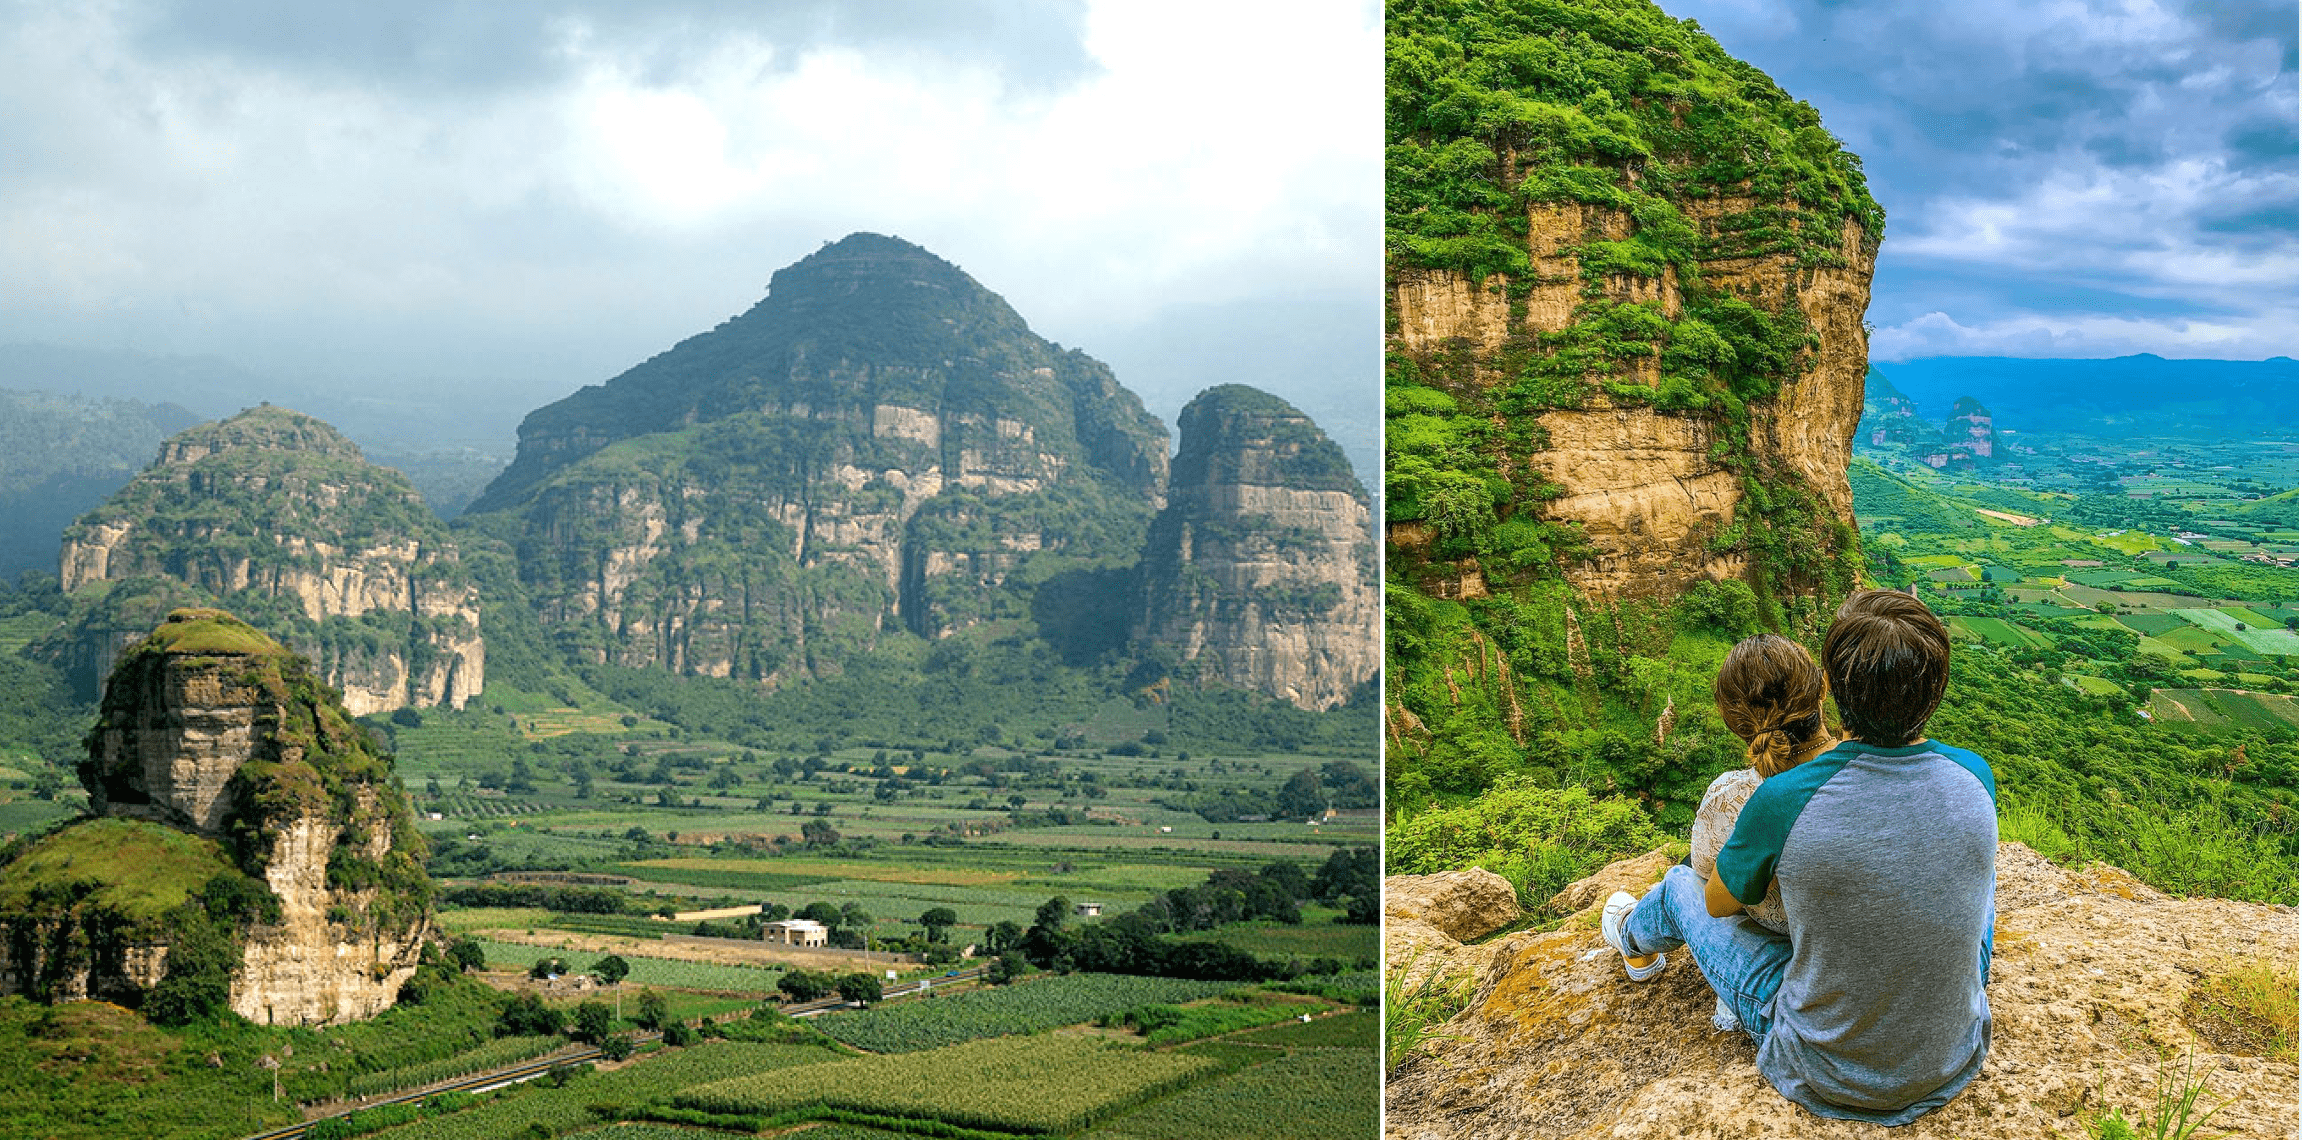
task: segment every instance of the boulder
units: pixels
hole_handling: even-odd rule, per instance
[[[1389,876],[1384,883],[1385,916],[1391,921],[1408,920],[1423,922],[1448,938],[1459,942],[1476,938],[1517,921],[1521,915],[1513,886],[1500,875],[1478,868],[1427,875]]]

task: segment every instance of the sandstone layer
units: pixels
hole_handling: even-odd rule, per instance
[[[2087,1119],[2107,1102],[2132,1119],[2151,1106],[2166,1050],[2179,1077],[2185,1052],[2210,1090],[2199,1109],[2226,1101],[2207,1129],[2243,1137],[2293,1136],[2297,1126],[2295,1061],[2229,1052],[2197,1033],[2184,1008],[2202,981],[2252,964],[2290,970],[2296,959],[2296,918],[2292,907],[2166,897],[2113,867],[2071,871],[2051,864],[2018,843],[1999,846],[1996,936],[1988,993],[1995,1023],[1990,1055],[1981,1075],[1950,1104],[1891,1134],[1922,1140],[2081,1140]],[[1660,852],[1617,863],[1561,892],[1548,909],[1571,916],[1555,931],[1512,935],[1458,958],[1477,988],[1469,1006],[1392,1074],[1386,1091],[1388,1135],[1402,1140],[1479,1140],[1502,1137],[1667,1140],[1761,1136],[1870,1137],[1889,1133],[1876,1126],[1818,1119],[1780,1097],[1757,1073],[1749,1037],[1710,1028],[1713,994],[1683,954],[1654,983],[1633,984],[1596,932],[1598,908],[1613,889],[1642,893],[1669,864]]]
[[[476,587],[461,569],[456,545],[404,475],[367,463],[356,446],[320,420],[268,405],[170,437],[151,466],[64,533],[59,568],[62,589],[82,602],[61,657],[85,681],[105,677],[118,650],[142,635],[168,608],[224,601],[312,659],[356,716],[406,707],[461,706],[484,686],[485,657]]]
[[[1222,683],[1265,693],[1314,710],[1341,705],[1379,666],[1379,606],[1369,502],[1338,447],[1307,417],[1279,398],[1238,384],[1203,391],[1178,418],[1181,444],[1166,505],[1152,525],[1142,562],[1144,592],[1134,637],[1145,644],[1167,648]]]

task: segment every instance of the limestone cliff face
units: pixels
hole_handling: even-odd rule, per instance
[[[1560,577],[1586,600],[1671,599],[1699,581],[1743,578],[1764,598],[1844,588],[1853,571],[1851,493],[1845,476],[1868,364],[1863,315],[1884,220],[1859,167],[1807,108],[1702,33],[1650,4],[1573,0],[1540,8],[1494,0],[1402,0],[1388,8],[1391,68],[1388,126],[1388,537],[1406,581],[1429,594],[1451,597]],[[1474,98],[1511,111],[1467,113]]]
[[[1166,431],[1097,361],[1039,339],[1007,304],[951,264],[898,239],[857,233],[775,274],[767,297],[749,311],[627,372],[534,413],[522,426],[519,457],[471,510],[514,537],[523,584],[564,643],[594,660],[751,680],[826,673],[897,627],[928,637],[1028,611],[1027,584],[1065,567],[1122,565],[1132,560],[1166,486]]]
[[[1812,340],[1769,399],[1748,402],[1747,457],[1721,446],[1725,434],[1716,408],[1658,406],[1665,351],[1635,355],[1593,374],[1589,392],[1571,406],[1533,407],[1506,426],[1532,445],[1504,452],[1501,465],[1539,470],[1559,491],[1536,509],[1544,520],[1575,527],[1590,546],[1588,556],[1563,566],[1565,577],[1594,596],[1672,596],[1694,581],[1743,577],[1749,570],[1747,548],[1713,541],[1734,526],[1752,466],[1777,482],[1795,482],[1817,494],[1830,516],[1852,527],[1852,496],[1846,477],[1868,364],[1864,317],[1877,245],[1855,218],[1840,219],[1831,264],[1801,265],[1804,251],[1755,255],[1723,239],[1721,224],[1769,205],[1743,198],[1682,202],[1681,213],[1715,248],[1716,255],[1693,259],[1704,287],[1795,318],[1812,330]],[[1669,319],[1684,312],[1682,277],[1674,265],[1655,277],[1593,272],[1582,256],[1594,245],[1631,240],[1639,228],[1628,212],[1569,203],[1532,205],[1525,212],[1531,293],[1506,275],[1478,283],[1450,269],[1393,265],[1390,300],[1395,319],[1394,351],[1413,361],[1456,360],[1454,382],[1492,392],[1512,385],[1511,365],[1532,346],[1567,333],[1599,307],[1639,305]],[[1411,551],[1427,545],[1428,529],[1411,517],[1391,523],[1390,541]]]
[[[475,587],[459,567],[455,544],[403,475],[366,463],[355,446],[321,421],[267,405],[166,440],[155,463],[65,533],[59,566],[62,588],[85,600],[69,656],[93,679],[109,670],[107,650],[152,624],[150,609],[225,600],[311,657],[356,715],[412,706],[462,705],[484,685],[485,656]],[[127,580],[141,583],[126,593],[156,595],[153,604],[124,611],[107,596]]]
[[[1961,397],[1954,405],[1946,421],[1944,432],[1945,439],[1954,454],[1961,451],[1974,460],[1988,461],[1997,457],[1997,436],[1989,409],[1972,397]]]
[[[1750,1037],[1709,1026],[1714,995],[1690,960],[1674,952],[1661,978],[1633,984],[1597,933],[1598,912],[1612,890],[1644,893],[1672,861],[1660,851],[1614,864],[1560,892],[1546,909],[1568,917],[1556,928],[1468,946],[1426,922],[1398,922],[1421,936],[1385,938],[1391,969],[1437,970],[1467,989],[1469,1005],[1393,1071],[1386,1087],[1386,1132],[1397,1140],[1479,1140],[1512,1137],[1636,1140],[1759,1136],[1868,1137],[1883,1134],[1878,1126],[1819,1119],[1781,1097],[1757,1073]],[[2292,970],[2297,951],[2294,908],[2201,898],[2170,899],[2114,867],[2065,870],[2016,843],[2001,843],[1997,858],[1997,921],[1987,994],[1994,1022],[1990,1052],[1981,1074],[1950,1103],[1893,1134],[1931,1140],[2012,1140],[2093,1134],[2084,1121],[2109,1103],[2131,1121],[2149,1113],[2160,1078],[2160,1056],[2195,1049],[2193,1072],[2210,1088],[2197,1109],[2223,1103],[2208,1130],[2246,1137],[2294,1136],[2296,1063],[2217,1033],[2191,997],[2214,979],[2245,967]],[[1484,925],[1455,933],[1469,938],[1494,927]]]
[[[1245,386],[1228,385],[1202,392],[1180,415],[1181,444],[1167,503],[1153,524],[1141,567],[1144,587],[1134,638],[1170,649],[1211,679],[1321,710],[1341,704],[1378,668],[1378,602],[1369,503],[1339,448],[1304,415],[1280,399]]]
[[[422,841],[388,764],[303,660],[221,610],[180,610],[123,657],[111,680],[81,775],[97,817],[44,840],[0,875],[0,921],[14,931],[0,985],[47,997],[103,993],[134,1004],[160,984],[180,926],[221,917],[199,910],[206,883],[252,877],[268,891],[266,914],[238,919],[229,1001],[231,1010],[263,1024],[317,1025],[369,1017],[392,1005],[432,930]],[[108,870],[75,848],[156,851]],[[56,932],[100,928],[113,932],[83,945]],[[61,893],[40,887],[42,878],[61,876],[75,884]],[[105,891],[122,893],[127,902],[105,903]]]
[[[1858,437],[1868,446],[1893,452],[1925,453],[1943,450],[1941,431],[1921,417],[1914,401],[1898,389],[1884,376],[1875,370],[1866,379],[1863,416],[1858,427]]]

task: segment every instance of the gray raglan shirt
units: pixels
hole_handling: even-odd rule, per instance
[[[1980,1071],[1990,1036],[1990,1017],[1979,963],[1994,910],[1995,782],[1986,761],[1973,753],[1929,741],[1893,749],[1850,741],[1763,782],[1748,801],[1715,864],[1726,888],[1747,905],[1763,899],[1774,881],[1790,924],[1792,955],[1774,1001],[1772,1025],[1757,1054],[1758,1069],[1782,1095],[1825,1117],[1905,1124],[1954,1097]]]

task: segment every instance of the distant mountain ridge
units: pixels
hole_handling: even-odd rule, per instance
[[[1991,407],[1998,427],[2032,432],[2065,431],[2113,437],[2200,434],[2222,437],[2293,438],[2302,407],[2296,384],[2302,372],[2294,358],[2279,357],[2258,361],[2172,359],[2142,354],[2101,360],[1980,357],[1939,357],[1873,365],[1874,372],[1914,402],[1916,413],[1925,418],[1945,416],[1960,397],[1972,397]]]

